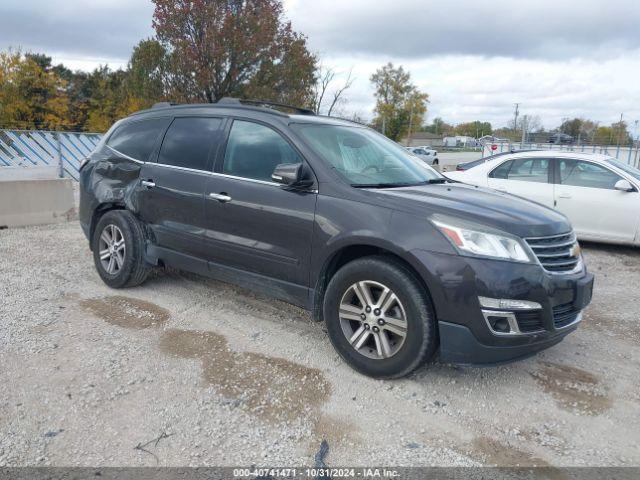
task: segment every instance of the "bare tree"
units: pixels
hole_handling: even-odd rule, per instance
[[[351,69],[345,81],[341,87],[333,88],[332,86],[339,75],[334,69],[320,66],[318,79],[314,87],[313,98],[313,103],[312,107],[315,112],[319,114],[322,112],[326,97],[332,92],[329,107],[326,111],[327,115],[331,115],[337,106],[346,101],[344,97],[345,92],[352,86],[355,80],[352,76],[352,71]]]
[[[331,116],[334,109],[340,102],[345,101],[343,97],[344,92],[348,90],[353,84],[355,80],[352,76],[352,69],[351,69],[342,87],[335,90],[333,94],[333,98],[330,106],[327,113],[328,116]]]
[[[319,114],[325,96],[330,85],[333,81],[336,75],[334,70],[331,68],[325,68],[320,64],[319,71],[319,76],[313,90],[313,103],[312,107],[315,112]]]

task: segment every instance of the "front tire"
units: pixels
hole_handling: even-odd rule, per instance
[[[436,324],[432,306],[427,294],[412,272],[401,263],[385,256],[375,256],[352,261],[340,269],[330,281],[324,298],[323,313],[330,340],[343,359],[358,372],[374,378],[398,378],[408,374],[432,358],[436,351],[438,343]]]
[[[144,282],[151,270],[151,266],[144,261],[144,234],[141,224],[131,213],[125,210],[112,210],[102,216],[95,228],[92,241],[92,246],[95,266],[102,280],[109,286],[113,288],[123,288],[137,286]]]

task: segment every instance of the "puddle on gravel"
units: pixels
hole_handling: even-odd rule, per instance
[[[317,409],[326,402],[330,394],[330,385],[320,370],[303,366],[286,360],[249,352],[236,352],[230,349],[224,336],[210,332],[168,330],[161,335],[160,348],[164,353],[182,358],[197,359],[201,361],[203,370],[202,375],[205,381],[215,387],[221,395],[233,398],[241,409],[272,422],[286,422],[298,419],[312,419],[318,415]]]
[[[128,329],[141,330],[148,328],[161,326],[166,323],[170,316],[169,311],[152,303],[138,299],[122,296],[110,296],[102,298],[81,300],[80,304],[83,308],[111,324]]]
[[[528,453],[501,443],[498,441],[484,436],[475,438],[471,445],[471,453],[475,456],[480,456],[487,465],[494,465],[500,467],[533,466],[544,467],[550,467],[549,463]]]
[[[575,367],[548,362],[541,362],[538,370],[530,373],[545,392],[551,394],[558,403],[565,409],[589,415],[596,415],[611,407],[612,402],[607,393],[607,388],[601,384],[597,376],[591,373]]]

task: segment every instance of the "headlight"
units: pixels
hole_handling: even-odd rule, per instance
[[[433,219],[432,221],[437,228],[442,232],[461,254],[488,257],[513,261],[530,263],[532,260],[521,241],[515,237],[495,232],[484,231],[480,229],[460,225],[456,225],[439,220]]]

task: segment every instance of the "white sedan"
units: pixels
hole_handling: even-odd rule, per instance
[[[439,165],[439,160],[437,156],[438,154],[436,150],[426,147],[405,147],[408,151],[412,153],[425,162],[430,165]]]
[[[463,171],[444,173],[451,179],[474,185],[488,187],[532,200],[557,210],[566,215],[572,224],[579,239],[629,245],[640,245],[640,170],[609,156],[571,152],[529,151],[502,155]]]

